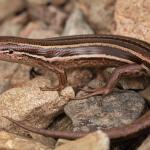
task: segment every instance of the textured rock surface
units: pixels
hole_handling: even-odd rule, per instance
[[[69,99],[74,97],[74,93],[71,87],[65,88],[65,89],[61,91],[60,96],[57,91],[42,91],[41,92],[40,87],[50,86],[51,85],[49,80],[47,79],[42,78],[39,77],[27,83],[26,86],[19,88],[14,88],[2,94],[0,98],[0,115],[3,116],[8,116],[14,119],[19,121],[23,121],[25,123],[29,124],[34,127],[38,127],[43,128],[47,127],[52,120],[56,115],[61,112],[63,107],[69,100]],[[3,128],[11,130],[15,130],[14,127],[11,122],[1,117],[0,120],[0,127]]]
[[[1,131],[0,134],[0,149],[3,150],[52,150],[51,148],[40,143],[34,140],[30,139],[15,135],[15,134],[8,133],[3,131]]]
[[[65,113],[70,117],[73,122],[75,132],[76,131],[81,131],[79,130],[86,131],[90,131],[103,128],[107,128],[116,127],[131,123],[132,122],[137,118],[140,116],[143,111],[145,102],[144,101],[144,100],[140,95],[135,92],[131,91],[127,91],[125,92],[115,92],[106,96],[105,97],[101,96],[92,97],[88,99],[75,101],[70,101],[65,107]]]
[[[109,139],[106,134],[101,131],[97,131],[97,132],[92,133],[84,137],[74,141],[72,141],[62,145],[62,146],[57,147],[55,150],[109,150]]]
[[[145,40],[150,42],[150,14],[150,1],[148,0],[118,0],[116,6],[115,16],[116,24],[116,29],[115,33],[118,34],[123,35],[130,36]]]

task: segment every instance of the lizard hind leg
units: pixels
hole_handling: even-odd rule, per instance
[[[143,69],[142,65],[136,64],[128,64],[130,65],[126,65],[116,68],[112,74],[109,80],[105,86],[101,88],[91,89],[93,90],[89,89],[91,90],[87,90],[85,91],[90,94],[83,95],[85,96],[75,98],[72,100],[79,100],[91,97],[91,96],[102,95],[106,95],[110,93],[116,85],[119,79],[124,75],[136,74],[137,73],[141,71],[142,69],[143,71]]]

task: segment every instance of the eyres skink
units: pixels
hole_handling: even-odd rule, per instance
[[[150,44],[146,42],[133,38],[115,35],[83,35],[81,36],[68,36],[56,38],[44,39],[30,39],[15,37],[8,37],[0,36],[0,60],[2,60],[20,63],[26,64],[42,68],[53,71],[57,74],[59,81],[59,85],[56,87],[50,89],[53,90],[57,90],[61,89],[65,87],[67,83],[66,70],[70,68],[89,67],[116,67],[111,77],[106,85],[102,88],[87,91],[91,93],[84,96],[78,99],[83,99],[92,96],[100,94],[107,94],[111,92],[120,77],[125,74],[135,74],[141,71],[145,71],[149,76],[150,72]],[[109,136],[111,139],[115,139],[125,137],[132,134],[150,127],[150,111],[144,115],[144,116],[133,123],[133,124],[123,127],[104,130]],[[31,131],[45,135],[55,137],[60,137],[74,139],[85,135],[88,133],[58,132],[60,131],[48,131],[40,129],[36,129],[31,127],[26,126],[10,118],[4,117],[24,128]]]
[[[89,67],[118,67],[114,72],[105,87],[99,89],[91,90],[89,95],[82,98],[94,95],[110,93],[120,77],[124,74],[133,74],[138,72],[144,70],[148,73],[150,72],[150,44],[146,42],[136,39],[122,36],[114,35],[82,35],[78,36],[67,36],[54,38],[44,39],[29,39],[17,37],[12,37],[0,36],[0,60],[2,60],[20,63],[31,65],[50,70],[56,73],[58,77],[59,81],[59,85],[49,90],[57,90],[61,89],[65,87],[67,83],[66,70],[70,68]]]

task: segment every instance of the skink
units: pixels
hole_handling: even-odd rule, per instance
[[[144,69],[148,74],[150,71],[150,44],[146,42],[136,39],[122,36],[112,35],[82,35],[78,36],[69,36],[61,37],[46,39],[29,39],[17,37],[12,37],[0,36],[0,60],[4,60],[14,62],[26,64],[43,68],[50,70],[56,73],[58,77],[59,81],[59,85],[56,87],[50,89],[55,90],[61,89],[65,87],[67,83],[66,70],[70,68],[87,67],[119,67],[112,75],[112,76],[107,84],[104,88],[92,90],[88,92],[92,92],[89,96],[101,94],[106,94],[111,92],[113,88],[116,84],[120,76],[124,74],[130,74],[136,73]]]
[[[141,71],[144,71],[149,74],[150,72],[150,44],[146,42],[133,38],[115,35],[85,35],[83,36],[69,36],[56,38],[44,39],[30,39],[15,37],[0,37],[0,60],[2,60],[20,63],[26,64],[39,67],[50,70],[56,73],[58,77],[59,81],[59,85],[53,88],[53,90],[61,89],[65,87],[67,83],[66,70],[70,68],[87,67],[116,67],[116,68],[107,84],[103,88],[91,90],[89,90],[90,94],[87,95],[80,98],[81,99],[100,94],[106,94],[110,93],[120,77],[125,74],[135,74]],[[128,134],[142,130],[150,127],[150,113],[147,113],[144,117],[131,126],[131,129],[129,130],[130,125],[124,128],[117,129],[109,131],[106,131],[111,138],[117,138],[120,136],[124,137]],[[58,137],[75,138],[80,137],[87,134],[82,133],[78,134],[71,133],[51,132],[52,131],[47,132],[42,130],[34,129],[30,127],[26,127],[18,123],[21,126],[29,130],[45,135],[49,135],[54,137]],[[10,120],[17,124],[13,119],[7,118]],[[126,133],[122,132],[125,128]],[[120,132],[117,134],[116,132]],[[141,126],[138,125],[141,124]]]

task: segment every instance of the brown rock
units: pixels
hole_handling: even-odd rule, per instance
[[[129,36],[144,40],[150,42],[150,14],[150,1],[148,0],[118,0],[116,4],[115,18],[116,22],[116,29],[115,34],[117,34]]]
[[[95,30],[96,28],[97,33],[101,33],[110,32],[114,27],[114,19],[113,15],[114,11],[115,0],[91,0],[78,0],[79,6],[84,13],[87,19],[91,24],[94,28]]]
[[[29,4],[34,5],[45,5],[50,1],[48,0],[27,0],[28,4],[31,5]]]
[[[75,70],[69,70],[67,74],[67,77],[69,85],[70,85],[75,88],[82,87],[88,83],[92,78],[93,76],[91,72],[87,69],[77,69]]]
[[[30,136],[36,141],[44,145],[49,147],[50,148],[54,148],[56,143],[56,140],[50,137],[46,137],[39,134],[37,134],[30,132]]]
[[[24,37],[33,38],[48,38],[56,36],[58,36],[58,34],[53,30],[47,26],[42,22],[38,21],[39,22],[35,21],[34,22],[30,22],[21,32],[20,35]]]
[[[11,80],[14,74],[19,67],[20,66],[16,63],[12,63],[8,62],[0,61],[0,93],[4,93],[3,92],[10,88]]]
[[[6,18],[7,17],[11,16],[15,13],[23,9],[25,5],[25,1],[23,0],[11,0],[11,3],[10,0],[0,0],[0,21]]]
[[[65,21],[67,16],[65,12],[52,5],[48,6],[44,6],[34,5],[32,6],[30,6],[29,9],[29,13],[30,17],[37,20],[42,21],[42,22],[47,24],[58,30],[60,32],[62,29],[62,27]]]
[[[146,89],[140,92],[140,95],[148,101],[149,104],[150,102],[150,87],[149,85]]]
[[[0,133],[0,149],[3,150],[53,150],[47,146],[44,145],[34,140],[27,138],[23,138],[25,137],[18,136],[14,134],[9,133],[2,131]]]
[[[3,34],[4,36],[8,35],[13,36],[18,36],[20,32],[23,27],[23,26],[27,21],[27,15],[28,14],[24,13],[20,15],[15,17],[10,17],[3,22],[0,27],[0,32],[2,37]]]
[[[50,122],[52,122],[53,118],[57,115],[62,111],[63,107],[69,100],[69,99],[74,97],[74,93],[71,87],[68,87],[61,91],[60,96],[57,91],[44,91],[40,90],[40,87],[51,86],[50,80],[39,77],[27,83],[26,86],[19,88],[14,88],[2,94],[0,98],[0,115],[3,116],[7,116],[19,121],[22,121],[27,124],[34,127],[44,128],[48,126]],[[3,128],[14,131],[19,130],[19,128],[15,129],[11,122],[1,117],[0,120],[0,128]]]
[[[106,134],[101,131],[97,131],[95,132],[90,134],[82,138],[78,139],[74,141],[69,142],[60,146],[55,149],[56,150],[109,150],[109,139]]]
[[[66,3],[68,0],[52,0],[51,3],[56,6],[60,6]]]
[[[10,86],[13,87],[23,86],[24,84],[30,80],[30,71],[32,67],[26,65],[20,64],[18,64],[18,67],[12,77],[11,76]]]
[[[143,77],[135,77],[137,78],[133,77],[134,78],[130,77],[126,77],[128,78],[124,78],[119,81],[120,84],[123,89],[128,89],[139,90],[144,89],[144,81],[147,82],[145,81],[149,81],[147,80]]]

